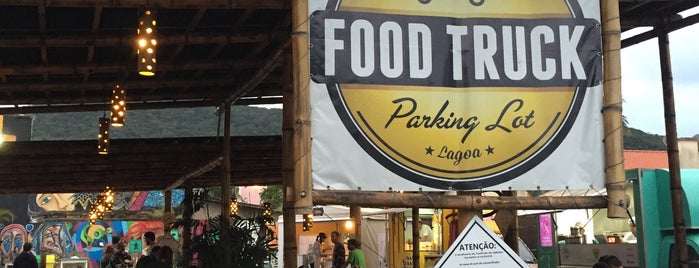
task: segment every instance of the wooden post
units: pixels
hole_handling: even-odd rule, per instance
[[[230,168],[231,170],[230,161],[231,158],[230,153],[230,131],[231,109],[230,103],[223,106],[224,112],[224,126],[223,128],[224,132],[223,143],[221,173],[221,243],[223,249],[231,249],[231,241],[229,236],[231,195],[230,190],[231,186],[230,179]],[[231,267],[231,254],[223,254],[223,267]]]
[[[290,90],[284,90],[283,133],[283,163],[284,209],[283,213],[284,225],[284,267],[291,268],[299,267],[296,259],[297,253],[295,219],[296,213],[303,214],[310,214],[313,206],[312,195],[311,159],[310,120],[310,85],[308,25],[308,0],[292,0],[291,5],[291,36],[292,58],[286,61],[292,72],[285,71],[286,75],[291,74],[290,79],[284,79],[293,85]]]
[[[192,201],[193,203],[193,190],[192,186],[191,181],[188,180],[185,185],[185,193],[183,202],[184,206],[183,217],[185,224],[182,231],[182,246],[183,252],[182,267],[190,267],[192,258],[191,242],[192,240],[192,218],[194,211]]]
[[[297,260],[296,229],[294,204],[295,200],[294,181],[294,160],[293,156],[294,144],[294,114],[292,108],[292,97],[293,93],[292,80],[292,60],[290,54],[286,54],[284,60],[284,67],[283,78],[285,87],[282,88],[283,92],[283,100],[282,141],[282,172],[283,196],[284,200],[283,205],[283,229],[284,237],[279,239],[283,241],[283,262],[285,268],[297,268]]]
[[[361,207],[359,206],[351,205],[350,208],[350,217],[354,220],[355,230],[355,239],[356,239],[361,242],[362,240],[361,224],[362,220]]]
[[[676,116],[674,100],[674,90],[672,74],[668,34],[664,25],[654,28],[658,33],[658,38],[663,95],[664,104],[665,124],[669,168],[671,199],[673,214],[675,244],[674,248],[677,256],[676,263],[677,267],[688,267],[688,253],[686,237],[686,230],[683,206],[684,194],[681,180],[678,143],[677,144]]]
[[[308,27],[308,0],[292,0],[292,61],[293,91],[291,95],[292,100],[289,107],[293,112],[294,122],[293,145],[294,173],[295,207],[299,212],[306,213],[311,213],[313,204],[312,197],[311,151],[310,100],[310,84]]]
[[[464,207],[460,207],[462,208],[458,208],[458,224],[459,234],[464,229],[473,218],[473,217],[477,217],[482,218],[482,209],[476,209]],[[464,192],[460,191],[457,196],[462,196],[479,197],[482,195],[477,192]]]
[[[164,222],[163,220],[165,234],[169,234],[170,229],[175,218],[172,214],[172,192],[169,190],[165,191],[164,192],[164,209],[163,216]]]
[[[420,246],[420,241],[419,230],[420,232],[419,223],[420,219],[419,216],[419,208],[413,206],[412,211],[412,241],[413,246],[412,250],[413,268],[419,268],[420,260],[419,252]]]
[[[509,210],[499,211],[496,216],[496,223],[498,217],[503,216],[502,214],[506,214],[508,223],[506,228],[501,230],[505,242],[515,253],[519,253],[519,241],[518,222],[518,218],[517,209],[511,209]],[[503,195],[516,197],[515,191],[504,191]]]
[[[626,199],[623,151],[622,101],[621,94],[621,70],[620,61],[621,39],[621,29],[619,15],[619,0],[606,0],[601,2],[603,39],[604,90],[603,105],[602,109],[604,125],[605,175],[605,184],[608,196],[607,218],[623,218],[627,217],[624,200]]]

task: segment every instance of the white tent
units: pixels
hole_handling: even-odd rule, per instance
[[[401,212],[406,209],[387,209],[361,208],[362,217],[361,228],[362,237],[361,241],[362,245],[362,251],[364,251],[367,268],[374,268],[385,267],[388,260],[388,213]],[[349,207],[332,205],[334,206],[322,206],[324,211],[323,215],[313,217],[313,222],[342,221],[350,219],[349,211]],[[305,255],[309,243],[313,243],[315,237],[304,238],[302,235],[297,243],[298,254],[297,261],[299,266],[306,263],[307,259]],[[277,256],[278,260],[277,267],[284,267],[283,258],[284,238],[283,229],[284,223],[281,215],[278,222],[279,251]],[[296,215],[296,223],[301,223],[303,220],[301,215]]]

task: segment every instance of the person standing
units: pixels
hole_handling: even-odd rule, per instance
[[[159,260],[158,260],[160,253],[161,247],[157,246],[153,246],[149,255],[145,255],[141,258],[137,260],[136,267],[137,268],[144,268],[159,267]]]
[[[309,262],[312,268],[318,268],[322,267],[322,257],[323,257],[327,256],[322,252],[321,248],[323,243],[327,238],[327,237],[326,233],[322,232],[320,232],[316,238],[316,239],[312,247],[312,249]]]
[[[27,242],[23,244],[23,250],[15,259],[13,263],[13,267],[18,268],[38,268],[38,263],[35,255],[31,252],[32,248],[32,244],[28,242]]]
[[[111,246],[105,248],[105,251],[102,258],[100,262],[100,268],[116,268],[121,266],[120,263],[116,257],[115,252],[115,248]]]
[[[331,234],[331,240],[334,244],[333,251],[333,255],[332,268],[343,268],[342,264],[345,264],[345,250],[344,246],[340,241],[340,236],[339,232],[335,231],[334,230]]]
[[[149,255],[155,242],[155,233],[151,231],[146,231],[142,236],[142,245],[143,243],[142,250],[142,254],[145,256]]]
[[[365,256],[363,252],[360,248],[360,244],[358,240],[354,239],[349,239],[347,243],[349,251],[350,251],[347,260],[342,267],[347,267],[347,265],[351,265],[351,268],[366,268]]]
[[[598,261],[601,262],[607,263],[610,267],[615,268],[623,268],[623,265],[621,261],[617,256],[613,255],[603,255],[605,256],[601,256]]]

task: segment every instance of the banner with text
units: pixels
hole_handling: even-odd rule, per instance
[[[602,50],[598,0],[516,0],[504,1],[482,0],[309,0],[312,157],[314,189],[425,190],[509,189],[516,190],[603,187],[603,157],[601,108],[602,96]]]

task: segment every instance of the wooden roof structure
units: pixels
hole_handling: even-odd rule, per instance
[[[147,109],[213,107],[226,103],[237,105],[262,104],[281,104],[284,91],[290,86],[290,67],[283,61],[290,48],[291,24],[290,0],[149,0],[149,4],[157,10],[157,76],[143,77],[137,74],[135,40],[138,13],[148,0],[0,0],[0,115],[95,111],[103,111],[107,109],[112,86],[119,81],[127,90],[128,110]],[[220,137],[142,140],[114,140],[108,157],[96,155],[96,141],[30,141],[3,144],[0,148],[0,184],[8,186],[0,189],[0,193],[99,191],[106,184],[120,190],[148,190],[161,189],[190,178],[197,185],[214,185],[220,182]],[[281,137],[232,137],[231,177],[232,185],[281,184]],[[699,5],[697,0],[620,0],[622,30],[664,23],[673,30],[697,23],[697,15],[681,18],[678,13]],[[654,32],[650,31],[621,41],[624,47],[655,37]]]

